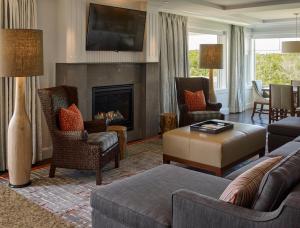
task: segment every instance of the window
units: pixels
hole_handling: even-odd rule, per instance
[[[286,54],[288,53],[281,53],[282,45],[282,41],[290,41],[296,39],[286,38],[273,38],[269,39],[254,39],[255,51],[255,75],[256,79],[263,81],[264,86],[267,86],[272,83],[275,84],[290,84],[292,80],[300,80],[300,55],[296,53]]]
[[[190,32],[189,35],[189,69],[190,77],[208,77],[209,71],[208,69],[203,69],[199,68],[199,54],[200,44],[212,44],[223,43],[224,39],[224,36],[222,35],[209,34],[199,33]],[[217,70],[214,70],[214,84],[215,88],[226,88],[226,76],[225,71],[224,69],[220,70],[215,69]],[[226,56],[225,53],[225,47],[224,50],[224,56]],[[226,62],[224,59],[224,67]]]

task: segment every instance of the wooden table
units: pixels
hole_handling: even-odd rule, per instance
[[[120,154],[120,158],[121,160],[125,158],[126,154],[127,146],[127,128],[124,126],[116,125],[112,125],[107,127],[107,131],[112,131],[117,132],[119,140]]]

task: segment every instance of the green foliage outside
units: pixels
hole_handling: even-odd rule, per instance
[[[189,64],[190,76],[193,77],[197,77],[201,76],[208,77],[208,73],[209,73],[207,69],[200,69],[199,66],[199,51],[197,50],[190,50],[189,53]]]
[[[300,54],[284,54],[278,53],[264,54],[256,53],[256,79],[263,81],[264,86],[268,86],[270,84],[290,84],[292,80],[300,80]],[[193,77],[203,76],[206,77],[208,76],[208,70],[199,68],[199,50],[190,50],[189,53],[189,62],[190,76]]]
[[[270,84],[290,84],[292,80],[300,80],[300,54],[284,54],[278,53],[264,54],[260,54],[256,53],[256,79],[263,81],[264,86],[268,86]]]

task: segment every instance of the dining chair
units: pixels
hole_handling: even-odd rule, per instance
[[[300,86],[300,80],[291,80],[291,85],[294,87],[296,87]]]
[[[286,85],[270,84],[270,89],[269,110],[269,123],[285,118],[290,115],[290,116],[294,116],[295,114],[294,98],[293,91],[293,86],[291,85]]]
[[[253,93],[253,102],[254,100],[253,110],[251,118],[253,118],[256,112],[257,114],[258,112],[259,116],[262,114],[269,114],[269,110],[264,108],[265,105],[269,105],[269,99],[265,96],[264,96],[262,88],[262,81],[260,80],[254,80],[252,81]],[[259,105],[260,105],[260,107],[256,107]]]
[[[297,96],[296,94],[297,99],[297,103],[296,101],[297,105],[295,111],[295,112],[298,118],[299,116],[300,118],[300,86],[297,86],[297,94],[296,92]]]

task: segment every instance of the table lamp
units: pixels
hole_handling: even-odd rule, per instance
[[[26,77],[43,75],[43,33],[41,30],[21,29],[0,29],[0,77],[15,77],[15,93],[14,112],[9,124],[8,131],[7,154],[7,160],[9,175],[9,186],[14,187],[24,187],[30,185],[30,176],[32,160],[32,133],[30,120],[26,112],[25,99],[25,95]]]
[[[216,96],[214,90],[213,70],[216,69],[223,69],[223,44],[201,44],[200,47],[200,58],[199,62],[200,64],[200,68],[205,69],[209,69],[209,101],[213,103],[216,102]]]

